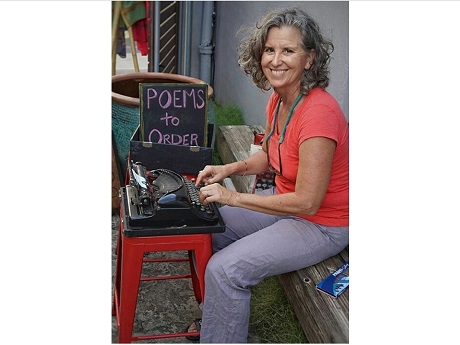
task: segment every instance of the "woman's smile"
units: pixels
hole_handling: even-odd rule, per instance
[[[302,76],[310,57],[301,44],[301,37],[298,29],[291,27],[273,27],[268,32],[266,41],[261,61],[261,65],[268,80],[275,89],[279,92],[283,89],[298,89],[300,85]]]
[[[287,72],[287,70],[272,70],[274,69],[271,70],[273,74],[277,75],[281,75]]]

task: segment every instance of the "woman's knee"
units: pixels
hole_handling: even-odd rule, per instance
[[[215,279],[220,279],[219,277],[225,275],[225,268],[222,260],[218,254],[217,252],[216,254],[212,255],[206,266],[206,274],[207,278],[209,276],[214,278]]]
[[[235,278],[237,275],[236,269],[239,265],[235,262],[235,258],[230,251],[220,251],[211,256],[206,268],[206,280],[210,279],[216,282],[221,283],[227,281],[227,285],[230,284],[235,283]],[[230,252],[228,253],[232,255],[225,255],[225,252]]]

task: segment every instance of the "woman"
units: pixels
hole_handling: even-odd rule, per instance
[[[216,202],[226,205],[219,210],[226,224],[225,232],[213,235],[213,254],[207,266],[205,277],[206,292],[202,308],[203,312],[200,337],[201,343],[247,343],[250,308],[250,288],[267,277],[297,270],[315,264],[339,253],[348,245],[348,125],[339,105],[325,89],[328,85],[328,65],[333,45],[323,38],[315,21],[299,8],[269,13],[264,19],[240,45],[239,62],[245,73],[251,76],[256,86],[263,90],[274,89],[266,108],[265,138],[261,150],[244,161],[218,166],[207,166],[199,173],[196,183],[204,186],[199,190],[203,203]],[[276,172],[276,187],[258,194],[246,194],[226,189],[218,182],[233,174],[244,175],[262,173],[269,169]]]

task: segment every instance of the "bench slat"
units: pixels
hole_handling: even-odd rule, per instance
[[[233,125],[231,126],[219,126],[217,133],[217,137],[216,142],[218,151],[221,159],[224,164],[230,163],[248,158],[250,151],[251,145],[254,141],[254,133],[263,133],[264,129],[261,125],[254,125],[250,126],[246,125]],[[231,179],[237,191],[248,193],[252,190],[252,186],[250,186],[250,176],[230,176]]]
[[[348,258],[348,246],[344,251],[337,255],[315,265],[297,271],[284,274],[279,276],[280,282],[287,296],[291,303],[299,321],[310,343],[348,343],[349,337],[349,291],[348,289],[336,299],[321,292],[316,289],[316,284],[325,278],[332,272],[344,263],[344,258]]]

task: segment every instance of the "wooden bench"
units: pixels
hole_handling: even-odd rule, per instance
[[[293,272],[280,275],[279,279],[288,299],[292,305],[301,326],[307,338],[310,343],[349,343],[349,293],[348,289],[336,299],[318,291],[315,286],[349,259],[348,247],[341,253],[318,264]],[[217,131],[216,146],[222,161],[225,164],[244,159],[249,156],[255,133],[263,133],[264,127],[258,126],[237,125],[239,126],[220,126]],[[231,181],[235,189],[240,192],[252,192],[251,177],[231,176]]]
[[[259,125],[235,125],[233,126],[220,126],[217,131],[216,143],[218,152],[223,163],[225,164],[246,159],[250,154],[250,148],[254,141],[254,133],[264,133],[264,128]],[[252,191],[251,176],[231,176],[230,178],[237,191],[247,193]]]
[[[349,343],[349,291],[348,289],[336,299],[318,291],[316,285],[348,260],[348,247],[337,255],[315,265],[293,272],[280,275],[279,279],[288,299],[291,303],[301,326],[307,338],[310,343]]]

